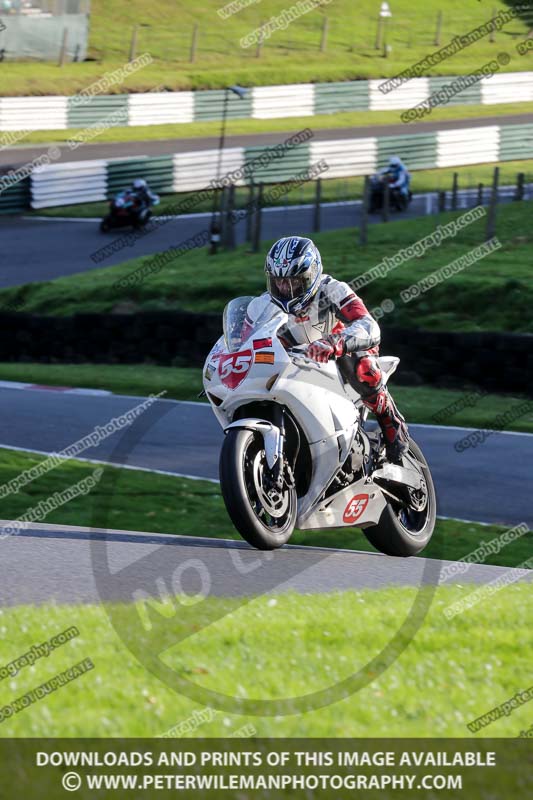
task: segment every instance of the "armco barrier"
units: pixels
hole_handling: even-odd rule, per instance
[[[60,204],[67,205],[100,201],[106,199],[108,190],[108,166],[106,161],[102,160],[95,161],[56,163],[34,169],[31,180],[31,206],[35,209],[45,208]]]
[[[0,214],[15,214],[20,213],[29,208],[31,197],[30,179],[29,177],[0,192]],[[0,178],[2,175],[2,171],[0,171]]]
[[[145,178],[152,189],[159,193],[173,193],[173,155],[166,155],[149,158],[135,158],[110,161],[107,168],[108,182],[108,194],[115,194],[126,186],[130,185],[135,178]]]
[[[118,95],[106,96],[98,95],[93,97],[85,97],[82,103],[77,103],[74,98],[67,98],[67,128],[84,128],[98,124],[106,124],[110,119],[110,115],[116,115],[117,123],[125,126],[129,125],[129,95]]]
[[[500,129],[500,151],[499,156],[502,161],[533,158],[533,123],[519,126],[502,126]]]
[[[124,113],[108,124],[127,126],[221,120],[224,102],[224,90],[202,90],[204,91],[160,92],[87,97],[80,103],[77,98],[61,96],[0,97],[0,131],[19,130],[48,130],[86,127],[100,122],[119,110]],[[310,116],[346,111],[385,110],[407,110],[422,101],[445,84],[454,81],[454,76],[413,78],[385,95],[379,88],[384,79],[317,84],[300,84],[253,87],[242,100],[232,93],[228,93],[227,114],[228,118],[247,118],[262,119]],[[452,98],[450,105],[490,104],[533,101],[533,72],[500,73],[475,83]]]
[[[128,315],[106,314],[82,314],[70,317],[51,317],[3,313],[0,308],[0,325],[4,333],[0,340],[0,361],[82,362],[105,363],[137,363],[148,361],[159,364],[200,365],[214,342],[221,334],[221,316],[217,314],[204,315],[177,311],[144,312]],[[418,381],[434,385],[476,385],[491,391],[515,392],[533,395],[533,335],[504,333],[453,333],[389,327],[384,325],[381,353],[398,355],[402,361],[397,377],[398,382],[405,382],[415,374]],[[499,353],[506,356],[498,359],[499,369],[490,368]],[[457,353],[463,353],[465,358],[458,358]]]
[[[390,136],[320,141],[313,139],[285,150],[283,157],[272,157],[264,167],[256,161],[253,181],[269,183],[289,181],[324,158],[330,168],[324,174],[325,179],[369,175],[385,165],[392,154],[401,156],[410,169],[416,170],[533,158],[533,124],[512,126],[489,126]],[[37,208],[104,199],[128,185],[137,177],[145,177],[156,192],[164,193],[193,191],[208,187],[217,177],[219,153],[215,148],[165,156],[128,158],[106,161],[69,162],[44,166],[34,171],[32,178],[32,208]],[[241,168],[272,148],[264,147],[234,147],[224,149],[218,174],[221,178]],[[235,182],[238,186],[247,183],[252,179],[248,175]]]

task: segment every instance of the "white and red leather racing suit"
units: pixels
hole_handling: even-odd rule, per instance
[[[309,343],[308,354],[320,361],[333,357],[339,361],[339,367],[344,377],[360,394],[364,403],[375,415],[383,433],[389,457],[395,460],[407,449],[408,433],[404,418],[399,412],[383,380],[383,376],[377,360],[381,335],[379,325],[370,314],[361,298],[345,282],[339,281],[325,274],[315,295],[301,316],[290,315],[288,323],[278,333],[287,347]],[[270,295],[266,292],[248,305],[247,314],[250,323],[256,320],[270,301]]]

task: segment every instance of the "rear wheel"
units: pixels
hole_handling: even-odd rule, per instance
[[[431,473],[421,450],[414,441],[410,439],[409,455],[413,460],[412,467],[417,462],[423,478],[423,484],[420,490],[406,489],[410,502],[389,501],[377,525],[362,529],[365,536],[375,548],[386,555],[404,557],[416,555],[424,549],[430,540],[434,530],[436,518],[436,496]]]
[[[101,220],[100,226],[100,230],[103,234],[109,231],[111,227],[111,219],[109,215],[105,217]]]
[[[266,461],[263,439],[258,431],[243,429],[231,429],[225,437],[221,452],[219,466],[221,490],[228,513],[235,527],[246,541],[257,549],[268,550],[279,548],[289,540],[295,526],[297,509],[297,497],[295,487],[290,487],[284,482],[281,489],[275,485],[275,478]]]

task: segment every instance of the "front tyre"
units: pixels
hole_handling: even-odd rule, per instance
[[[411,438],[409,448],[409,454],[419,462],[425,485],[424,495],[414,499],[418,500],[418,511],[405,503],[400,504],[390,500],[385,508],[377,525],[365,528],[363,532],[371,544],[379,551],[387,555],[399,557],[407,557],[416,555],[424,549],[430,540],[434,531],[436,519],[436,497],[433,481],[429,468],[421,450]]]
[[[281,490],[274,485],[274,478],[267,464],[262,436],[258,431],[243,429],[230,429],[225,437],[220,456],[219,470],[222,495],[229,515],[236,529],[249,544],[260,550],[272,550],[280,547],[288,541],[294,529],[297,511],[297,498],[295,488],[284,484]]]

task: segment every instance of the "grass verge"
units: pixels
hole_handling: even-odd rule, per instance
[[[381,321],[383,325],[395,325],[436,330],[528,332],[532,331],[530,311],[533,304],[533,284],[531,280],[531,202],[502,205],[498,210],[496,233],[503,246],[405,305],[400,292],[476,247],[486,239],[486,219],[482,218],[465,228],[456,236],[393,269],[385,277],[373,281],[360,291],[368,307],[375,308],[386,299],[392,301],[392,311]],[[154,258],[143,257],[111,267],[98,269],[46,282],[36,282],[0,291],[0,306],[23,308],[26,312],[53,315],[66,315],[84,312],[109,312],[127,307],[130,311],[182,309],[219,312],[230,299],[239,295],[256,295],[264,291],[263,259],[270,242],[265,242],[261,253],[251,255],[244,246],[209,258],[205,249],[194,249],[181,256],[170,258],[163,268],[150,272],[146,278],[124,289],[117,289],[117,282]],[[365,247],[357,246],[358,234],[350,229],[318,234],[314,238],[321,251],[326,270],[338,278],[349,281],[422,238],[433,233],[437,224],[444,224],[460,214],[448,212],[439,216],[397,221],[369,227],[369,244]]]
[[[3,362],[0,366],[0,380],[17,381],[56,386],[68,386],[108,390],[120,394],[146,397],[151,393],[166,391],[166,398],[179,400],[198,401],[198,395],[202,389],[202,374],[200,368],[180,367],[166,367],[148,364],[136,365],[9,363]],[[434,418],[442,410],[464,397],[468,390],[441,389],[430,386],[405,386],[393,384],[393,394],[410,423],[442,424]],[[522,403],[524,398],[510,395],[490,394],[481,397],[472,397],[472,403],[446,419],[443,424],[477,428],[492,428],[495,417],[507,411],[511,412],[514,405]],[[533,411],[512,421],[507,430],[533,432]]]
[[[0,724],[1,737],[155,737],[186,721],[199,706],[169,688],[142,665],[123,644],[126,640],[157,655],[181,678],[236,698],[276,699],[306,694],[337,683],[363,668],[388,642],[413,602],[416,589],[399,588],[374,591],[356,591],[317,595],[284,594],[248,600],[207,598],[180,615],[180,598],[175,599],[176,613],[148,635],[142,628],[135,605],[109,606],[117,627],[112,627],[103,605],[72,605],[6,608],[0,611],[4,642],[3,662],[9,661],[74,624],[81,634],[13,678],[0,682],[0,706],[9,703],[80,660],[90,657],[96,668]],[[425,621],[413,641],[384,673],[378,676],[368,670],[369,683],[358,692],[321,709],[291,716],[257,717],[214,711],[209,721],[187,735],[203,737],[232,736],[242,725],[251,725],[259,737],[469,737],[468,723],[529,686],[529,653],[525,645],[529,638],[532,601],[530,586],[517,584],[506,588],[448,622],[443,613],[446,606],[472,592],[470,585],[438,588]],[[530,710],[525,706],[483,728],[476,736],[516,737],[531,725]]]
[[[180,535],[240,539],[227,514],[218,485],[207,481],[186,479],[106,466],[100,480],[90,493],[77,496],[48,515],[44,522],[109,529],[137,530]],[[16,493],[6,495],[2,502],[2,518],[15,520],[55,493],[60,492],[94,474],[97,466],[79,461],[69,461],[41,476]],[[482,540],[487,541],[506,530],[501,526],[490,526],[439,519],[434,537],[424,552],[424,556],[456,561],[475,550]],[[375,552],[359,529],[341,529],[320,531],[296,531],[291,540],[292,544],[309,545]],[[1,448],[0,453],[0,486],[43,461],[44,457]],[[512,566],[522,563],[531,553],[533,533],[528,533],[502,549],[498,555],[491,555],[485,563]]]

